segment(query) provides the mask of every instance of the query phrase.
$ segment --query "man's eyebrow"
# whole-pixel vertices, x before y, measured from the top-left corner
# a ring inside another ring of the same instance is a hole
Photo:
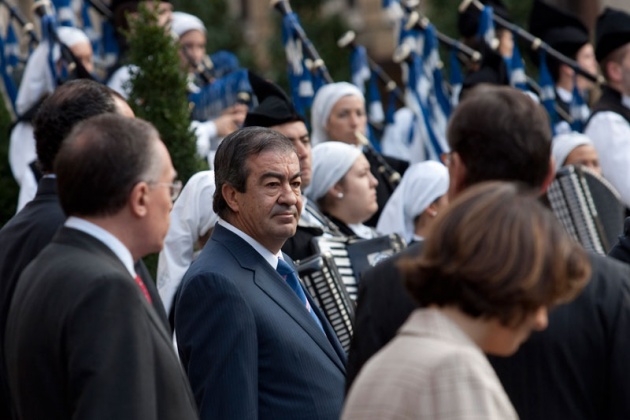
[[[273,178],[281,180],[285,180],[286,176],[284,174],[275,172],[269,172],[262,174],[262,175],[260,179],[263,181],[268,178]],[[290,177],[289,180],[293,180],[299,177],[301,177],[302,173],[301,172],[297,172]]]

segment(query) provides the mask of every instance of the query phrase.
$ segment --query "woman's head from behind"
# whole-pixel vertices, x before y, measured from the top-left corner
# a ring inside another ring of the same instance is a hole
[[[480,345],[483,350],[493,354],[508,355],[514,352],[532,330],[545,328],[546,324],[546,309],[558,303],[572,299],[581,289],[590,275],[590,266],[584,250],[566,234],[551,212],[540,203],[532,192],[517,184],[498,182],[486,182],[470,188],[461,194],[438,219],[432,228],[421,257],[401,263],[410,293],[422,306],[454,307],[472,319],[483,319],[495,324],[493,331],[510,335],[508,342],[497,339],[496,335]]]
[[[365,108],[365,100],[361,91],[355,86],[346,82],[339,82],[326,85],[320,88],[315,96],[311,112],[312,138],[313,145],[330,140],[353,144],[358,144],[359,141],[355,133],[358,131],[365,136],[367,130],[367,118]]]
[[[308,198],[316,202],[322,211],[331,215],[347,224],[356,224],[361,223],[370,218],[378,209],[378,205],[376,201],[376,187],[378,182],[371,173],[369,163],[363,154],[357,147],[339,142],[326,142],[313,147],[313,166],[311,184],[306,191]]]

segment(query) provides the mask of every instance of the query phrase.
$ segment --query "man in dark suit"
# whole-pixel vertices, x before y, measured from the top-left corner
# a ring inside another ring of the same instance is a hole
[[[534,334],[513,357],[490,359],[521,419],[562,418],[581,419],[604,418],[630,418],[630,382],[625,377],[630,368],[630,334],[630,267],[605,257],[590,255],[592,274],[589,284],[573,302],[559,307],[550,313],[548,329]],[[447,159],[450,176],[449,198],[454,197],[469,186],[485,180],[506,180],[519,181],[543,192],[553,178],[554,170],[550,155],[551,134],[548,119],[542,108],[513,88],[480,86],[462,101],[451,118],[448,135],[451,152]],[[394,336],[397,330],[416,305],[407,293],[395,264],[403,256],[418,256],[423,246],[420,244],[366,272],[360,284],[354,336],[349,355],[348,388],[365,362]]]
[[[342,406],[345,369],[345,355],[330,325],[299,281],[290,260],[280,249],[286,240],[293,235],[302,209],[299,159],[289,139],[274,130],[249,126],[226,137],[218,148],[215,160],[216,189],[212,208],[221,217],[201,254],[185,275],[175,309],[175,328],[180,356],[189,377],[203,419],[338,419]]]
[[[152,305],[152,297],[134,269],[134,262],[146,255],[160,250],[168,227],[172,199],[182,185],[174,182],[175,172],[167,150],[154,127],[147,122],[110,113],[97,116],[80,123],[63,143],[55,161],[60,203],[68,218],[51,242],[23,272],[18,281],[8,315],[5,345],[9,387],[18,419],[110,418],[115,419],[191,419],[197,418],[193,397],[172,345],[169,333]]]
[[[116,113],[127,116],[133,117],[133,112],[122,98],[103,85],[89,80],[83,79],[69,82],[60,87],[42,104],[34,121],[34,131],[38,156],[38,164],[44,175],[40,181],[35,199],[29,203],[0,230],[0,418],[10,418],[9,410],[10,406],[5,367],[4,344],[6,320],[14,290],[18,279],[23,270],[51,240],[54,234],[62,225],[66,218],[60,205],[57,194],[56,180],[53,170],[53,163],[63,139],[67,136],[75,124],[90,117],[104,113]],[[165,320],[166,318],[157,294],[146,268],[142,265],[141,277],[146,280],[148,291],[153,294],[156,310],[161,311]]]

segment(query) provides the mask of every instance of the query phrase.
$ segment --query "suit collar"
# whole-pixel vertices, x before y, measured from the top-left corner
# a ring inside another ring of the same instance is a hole
[[[315,310],[327,334],[323,335],[322,331],[306,310],[302,303],[293,291],[276,271],[244,240],[217,223],[212,235],[212,239],[221,243],[233,256],[242,268],[252,271],[254,283],[305,330],[313,340],[344,373],[345,355],[338,344],[336,337],[329,324],[320,311]],[[312,308],[316,306],[305,288],[306,293]],[[291,264],[291,258],[285,255],[284,259]]]
[[[79,248],[98,255],[101,258],[107,263],[119,271],[121,275],[134,285],[140,297],[140,300],[151,321],[156,327],[162,337],[172,346],[172,339],[165,326],[164,321],[160,319],[152,305],[145,297],[136,283],[120,260],[107,246],[97,239],[81,231],[63,226],[54,236],[52,242],[57,244]]]
[[[44,177],[39,181],[36,196],[47,195],[57,195],[57,187],[56,178],[48,177]]]

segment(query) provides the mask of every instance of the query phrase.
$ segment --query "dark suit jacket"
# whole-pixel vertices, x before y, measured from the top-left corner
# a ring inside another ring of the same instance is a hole
[[[593,273],[589,283],[580,295],[572,302],[552,310],[549,316],[549,325],[546,330],[532,335],[516,354],[508,358],[490,357],[491,362],[505,388],[521,419],[630,419],[630,382],[628,375],[630,368],[630,266],[596,255],[590,255]],[[408,247],[400,256],[393,257],[365,273],[360,284],[354,334],[349,356],[348,371],[348,384],[352,382],[365,362],[391,339],[416,305],[404,288],[395,263],[403,255],[420,255],[421,244]]]
[[[20,275],[24,269],[40,252],[44,247],[50,243],[54,235],[63,224],[66,218],[60,205],[57,193],[56,182],[55,178],[44,178],[39,181],[36,197],[0,229],[0,419],[9,419],[9,392],[7,386],[7,376],[5,368],[4,345],[6,320],[16,284]],[[136,266],[136,270],[143,280],[152,298],[156,311],[167,327],[168,325],[166,314],[153,281],[141,260]]]
[[[194,401],[187,380],[174,351],[170,335],[154,308],[149,303],[120,260],[100,241],[78,230],[61,228],[52,241],[24,271],[18,282],[9,313],[5,346],[10,389],[20,419],[58,419],[79,418],[102,419],[197,419]]]
[[[184,276],[175,308],[175,328],[180,356],[188,375],[203,419],[338,419],[342,408],[345,367],[345,355],[332,329],[312,300],[308,297],[325,330],[325,335],[292,290],[275,270],[245,241],[222,226],[217,225],[199,257]]]
[[[405,289],[403,281],[395,264],[402,258],[419,256],[422,250],[423,242],[415,242],[401,252],[385,260],[362,274],[358,294],[355,316],[354,333],[349,352],[347,372],[347,383],[346,388],[348,389],[367,360],[390,341],[395,335],[398,329],[417,306]]]

